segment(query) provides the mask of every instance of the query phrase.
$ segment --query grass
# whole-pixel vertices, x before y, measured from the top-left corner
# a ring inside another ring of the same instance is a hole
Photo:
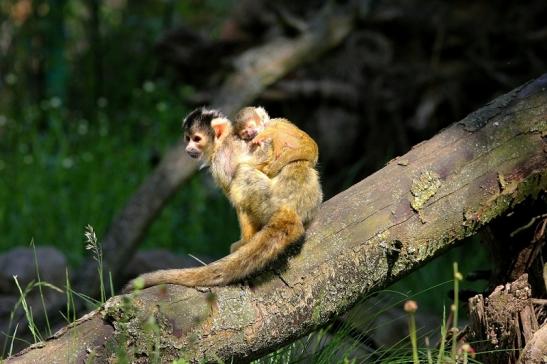
[[[87,243],[85,249],[91,251],[94,259],[97,263],[97,268],[99,280],[100,303],[106,302],[106,297],[104,281],[103,255],[102,250],[102,245],[98,242],[95,231],[91,225],[86,225],[84,235]],[[113,290],[112,285],[111,287],[111,293]]]
[[[9,356],[13,354],[14,341],[17,339],[17,332],[19,327],[19,323],[16,324],[12,334],[10,331],[14,321],[17,310],[21,307],[25,316],[26,321],[34,343],[42,342],[46,338],[52,336],[52,332],[49,319],[46,308],[43,288],[51,289],[66,295],[66,315],[61,313],[67,324],[74,322],[77,318],[74,301],[74,294],[85,301],[89,306],[95,308],[102,304],[106,301],[102,272],[102,247],[97,241],[96,236],[92,227],[88,225],[85,232],[85,236],[88,243],[87,250],[91,250],[98,267],[100,276],[101,297],[101,301],[98,301],[72,290],[70,280],[68,276],[68,269],[66,272],[66,285],[64,290],[49,283],[41,280],[39,266],[33,241],[30,244],[34,254],[34,262],[37,281],[31,280],[23,290],[18,280],[17,276],[13,276],[14,281],[19,293],[19,298],[11,312],[8,326],[7,333],[3,333],[5,337],[0,359],[5,356]],[[27,296],[35,289],[37,289],[43,311],[45,313],[46,335],[43,334],[34,319],[33,308],[27,303]]]
[[[35,343],[43,341],[42,335],[41,335],[39,330],[35,324],[33,318],[32,307],[28,305],[26,299],[26,295],[30,292],[31,288],[27,287],[23,293],[23,291],[18,281],[17,276],[13,277],[20,295],[20,301],[27,321],[29,326],[29,330],[33,337]]]
[[[45,312],[46,310],[46,306],[45,304],[41,278],[40,276],[39,267],[34,244],[34,243],[33,239],[31,242],[31,246],[33,250],[33,255],[35,268],[35,272],[38,285],[40,299],[43,311]],[[47,331],[48,335],[51,336],[52,334],[51,327],[48,316],[46,314],[45,316]]]
[[[34,321],[33,309],[27,302],[26,298],[31,291],[38,288],[43,308],[44,306],[44,301],[43,288],[46,288],[54,290],[58,292],[63,292],[61,289],[47,282],[39,281],[32,281],[27,284],[23,290],[16,276],[13,277],[19,293],[19,297],[10,314],[7,333],[3,333],[5,337],[0,357],[12,354],[14,341],[18,339],[17,334],[19,326],[19,323],[16,324],[11,334],[10,331],[13,326],[16,311],[21,307],[25,316],[26,321],[34,343],[42,341],[44,337],[50,335],[51,330],[47,316],[46,318],[46,323],[47,335],[43,335],[40,329]],[[27,346],[31,344],[30,342],[26,342]]]
[[[460,329],[458,325],[459,305],[459,283],[463,280],[463,276],[458,267],[458,262],[453,262],[453,283],[454,287],[453,298],[453,302],[451,306],[452,319],[450,330],[447,326],[446,318],[444,314],[440,330],[441,334],[439,342],[439,349],[437,352],[436,364],[447,363],[461,363],[466,364],[470,362],[479,363],[474,359],[476,354],[474,350],[469,342],[459,342],[459,340],[465,340],[465,338],[459,337]],[[417,347],[415,316],[417,309],[416,302],[408,300],[405,304],[405,310],[408,314],[409,330],[409,334],[412,350],[413,363],[416,364],[427,361],[428,364],[433,364],[433,355],[429,345],[429,339],[423,341],[426,343],[425,354],[419,351]],[[450,353],[447,357],[445,347],[448,340],[447,335],[449,331],[451,334]],[[422,357],[421,362],[419,357]]]

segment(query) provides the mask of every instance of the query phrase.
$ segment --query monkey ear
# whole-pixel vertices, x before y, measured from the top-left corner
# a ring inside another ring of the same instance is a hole
[[[216,118],[211,121],[211,126],[215,132],[215,137],[218,138],[224,134],[228,129],[228,128],[231,124],[231,123],[228,119],[224,118]]]
[[[260,107],[255,107],[255,109],[256,113],[257,113],[262,121],[262,123],[267,123],[270,121],[270,117],[269,115],[264,108],[259,106]]]

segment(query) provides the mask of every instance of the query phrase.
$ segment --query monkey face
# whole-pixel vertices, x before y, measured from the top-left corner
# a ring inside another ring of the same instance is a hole
[[[213,153],[215,145],[219,144],[219,138],[223,137],[231,133],[231,123],[223,114],[216,110],[211,110],[204,108],[198,108],[191,112],[183,121],[183,127],[185,138],[187,145],[185,150],[191,158],[202,159],[208,162]]]
[[[213,121],[224,118],[223,114],[217,110],[212,110],[201,107],[203,108],[198,108],[189,113],[183,121],[182,126],[187,145],[185,150],[191,158],[203,158],[208,159],[213,151],[213,145],[215,138],[216,129],[212,124]]]
[[[203,133],[198,132],[188,133],[184,136],[187,143],[186,149],[185,149],[189,156],[196,159],[201,158],[207,150],[209,144],[209,139],[207,135]]]
[[[238,136],[242,139],[246,141],[249,141],[253,139],[258,133],[258,128],[255,121],[253,120],[249,120],[251,121],[246,121],[244,127],[239,131]]]

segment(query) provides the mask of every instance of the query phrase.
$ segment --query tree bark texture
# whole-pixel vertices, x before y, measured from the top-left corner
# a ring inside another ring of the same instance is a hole
[[[94,362],[106,362],[114,356],[115,348],[123,348],[135,362],[147,362],[158,349],[163,363],[182,357],[192,362],[212,361],[245,362],[272,351],[322,326],[348,309],[366,294],[390,284],[437,256],[460,240],[475,233],[492,219],[508,212],[517,204],[527,198],[533,198],[547,189],[547,74],[500,97],[446,129],[431,139],[416,146],[408,153],[389,162],[384,168],[324,203],[318,216],[307,231],[303,244],[271,269],[243,284],[207,289],[194,289],[176,286],[153,287],[131,295],[113,297],[102,307],[57,334],[55,338],[43,344],[34,346],[7,360],[8,363],[27,362],[64,362],[68,355],[82,360],[93,356]]]

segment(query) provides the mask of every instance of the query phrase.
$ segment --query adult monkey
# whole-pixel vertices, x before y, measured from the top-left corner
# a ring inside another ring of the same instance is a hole
[[[262,269],[276,258],[303,235],[306,227],[316,214],[322,201],[322,193],[318,173],[315,168],[315,162],[306,160],[292,160],[292,156],[287,156],[288,162],[272,179],[259,170],[256,166],[267,164],[263,157],[273,153],[250,153],[248,144],[233,133],[232,124],[220,111],[200,108],[191,112],[183,121],[183,127],[187,143],[186,151],[192,157],[201,159],[211,167],[211,172],[215,181],[223,190],[236,209],[241,228],[241,240],[232,245],[232,253],[225,257],[206,266],[194,268],[161,270],[144,274],[132,281],[126,287],[126,291],[138,287],[142,288],[162,284],[174,284],[188,286],[214,286],[225,285],[239,281]],[[273,130],[266,129],[271,136]],[[264,148],[269,148],[272,144],[266,144]]]

